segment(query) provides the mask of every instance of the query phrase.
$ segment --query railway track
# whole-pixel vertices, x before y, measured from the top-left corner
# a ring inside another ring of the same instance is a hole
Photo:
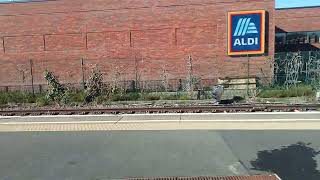
[[[319,110],[320,104],[305,104],[303,105],[299,104],[295,105],[277,104],[256,104],[252,105],[244,104],[240,104],[238,105],[229,105],[223,106],[219,105],[195,106],[166,107],[140,107],[118,108],[81,108],[59,109],[20,109],[16,110],[12,109],[6,110],[0,110],[0,116],[21,116],[52,115],[76,115],[99,114],[124,114],[147,113],[151,114],[154,113],[217,113],[226,112],[230,113],[241,112],[291,112],[296,110],[301,111]]]

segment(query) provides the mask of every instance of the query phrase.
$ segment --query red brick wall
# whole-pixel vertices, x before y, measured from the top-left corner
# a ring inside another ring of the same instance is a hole
[[[287,32],[308,31],[320,31],[320,7],[314,7],[312,8],[300,8],[276,10],[275,12],[275,16],[276,26],[280,29]]]
[[[79,34],[64,34],[60,35],[45,35],[45,51],[63,51],[78,50],[82,50],[86,49],[86,39],[85,35]]]
[[[31,52],[40,52],[44,51],[44,40],[43,36],[39,35],[34,35],[36,36],[20,36],[4,37],[3,40],[4,38],[5,53],[12,53]]]
[[[106,80],[110,80],[120,70],[122,80],[134,79],[137,73],[144,80],[159,80],[163,68],[167,69],[170,79],[186,78],[186,59],[188,55],[192,55],[194,62],[194,73],[202,79],[214,79],[227,76],[247,76],[247,57],[231,57],[227,56],[226,16],[228,11],[235,10],[266,9],[269,15],[269,24],[268,55],[250,58],[250,74],[262,77],[271,75],[271,69],[267,62],[268,56],[273,56],[274,48],[274,0],[253,1],[247,0],[89,0],[61,0],[57,1],[8,4],[0,4],[0,22],[1,26],[0,33],[0,63],[1,67],[0,74],[0,85],[30,84],[29,59],[34,61],[35,83],[43,83],[43,71],[47,68],[57,73],[62,81],[76,83],[81,81],[81,57],[85,62],[85,69],[86,76],[91,68],[97,66],[105,73]]]

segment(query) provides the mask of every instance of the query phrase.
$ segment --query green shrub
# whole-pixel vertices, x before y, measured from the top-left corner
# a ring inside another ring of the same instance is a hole
[[[35,103],[38,95],[34,95],[31,93],[15,91],[13,92],[0,92],[0,104],[15,103]]]
[[[70,100],[70,102],[74,102],[81,103],[85,102],[86,93],[82,91],[78,91],[74,92],[70,92],[69,94]]]
[[[140,99],[141,95],[138,93],[129,93],[125,94],[114,94],[111,99],[113,101],[135,101]]]
[[[50,100],[45,97],[47,96],[39,96],[36,100],[37,107],[38,106],[46,106],[50,104]]]
[[[8,103],[7,98],[4,94],[4,93],[1,92],[0,95],[0,104],[3,104],[1,105],[6,104]]]
[[[102,73],[97,69],[94,69],[90,77],[89,78],[88,82],[86,84],[86,94],[85,101],[88,102],[92,102],[94,99],[102,94],[104,88],[103,77]]]
[[[161,95],[161,99],[164,100],[178,100],[179,96],[175,94],[167,95],[169,94],[165,95]]]
[[[142,96],[143,101],[144,100],[151,101],[156,101],[161,99],[160,95],[152,94],[146,94]]]
[[[202,89],[205,91],[212,91],[212,87],[207,87],[209,86],[205,87]]]
[[[107,95],[103,95],[99,96],[95,98],[95,102],[98,104],[102,104],[106,102],[110,101],[110,97]]]
[[[192,98],[188,95],[180,95],[179,98],[179,100],[192,100]]]
[[[41,96],[42,94],[33,95],[32,93],[25,93],[24,95],[25,99],[25,103],[35,103],[38,96]]]
[[[294,86],[290,87],[287,89],[283,87],[276,87],[263,89],[259,94],[258,97],[265,98],[277,98],[296,97],[307,96],[309,97],[314,95],[314,92],[312,86],[305,85],[302,85],[298,86]]]
[[[185,94],[169,94],[165,95],[162,95],[161,98],[163,100],[192,100],[192,99],[189,95]]]
[[[7,93],[8,101],[10,103],[22,103],[26,102],[27,99],[25,93],[19,92],[9,92],[11,93]]]
[[[70,95],[68,88],[61,84],[56,76],[51,72],[46,70],[44,76],[47,81],[49,89],[47,92],[46,97],[48,99],[55,102],[60,103],[66,104],[70,102],[69,93]]]

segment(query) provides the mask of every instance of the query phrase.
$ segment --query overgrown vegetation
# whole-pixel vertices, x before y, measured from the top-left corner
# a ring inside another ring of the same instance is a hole
[[[38,106],[46,106],[51,104],[62,105],[72,105],[89,103],[102,104],[106,102],[115,101],[147,101],[170,100],[191,100],[190,92],[192,88],[184,93],[180,92],[175,94],[166,92],[164,93],[154,93],[150,92],[148,93],[141,90],[139,91],[124,91],[122,87],[118,86],[119,85],[118,81],[113,83],[109,86],[103,83],[103,76],[99,69],[95,68],[92,72],[89,78],[85,84],[85,90],[71,90],[68,85],[64,85],[60,83],[58,78],[53,72],[46,70],[44,74],[44,77],[48,85],[48,89],[46,93],[42,94],[35,94],[24,92],[0,92],[0,104],[17,103],[34,103]],[[165,91],[167,91],[167,75],[164,75],[162,84],[164,87]]]
[[[187,94],[178,93],[180,94],[161,93],[127,93],[125,94],[117,94],[113,95],[111,100],[114,101],[150,101],[167,100],[192,100],[192,98]]]
[[[78,103],[82,103],[86,101],[85,100],[87,96],[86,92],[82,91],[71,91],[69,94],[70,102]]]
[[[35,103],[38,97],[42,95],[34,95],[31,93],[20,92],[16,91],[17,92],[1,92],[0,95],[0,104],[17,103]]]
[[[50,104],[50,100],[48,98],[47,99],[45,95],[39,95],[39,96],[36,100],[36,105],[39,106],[46,106]]]
[[[104,86],[102,73],[98,70],[100,69],[94,69],[86,85],[85,96],[85,101],[87,102],[91,102],[96,98],[99,96],[101,96],[105,86]]]
[[[193,58],[190,54],[186,59],[185,66],[186,72],[185,77],[179,80],[176,86],[169,83],[170,77],[170,66],[163,64],[160,77],[160,86],[155,86],[151,83],[149,84],[141,80],[143,74],[140,68],[138,60],[140,56],[137,56],[135,60],[135,80],[126,80],[123,72],[127,71],[125,67],[118,66],[116,62],[108,73],[108,84],[104,82],[103,75],[97,67],[93,69],[87,80],[83,78],[84,86],[82,90],[76,90],[67,85],[62,84],[54,73],[46,70],[44,76],[48,85],[48,90],[43,94],[35,94],[24,92],[0,92],[0,105],[12,103],[34,103],[39,106],[56,105],[68,105],[97,104],[103,104],[112,101],[145,101],[176,100],[208,99],[212,98],[212,87],[204,87],[197,75],[198,73],[194,71]],[[257,97],[264,98],[275,98],[298,97],[304,96],[311,97],[315,95],[315,92],[320,90],[320,84],[319,57],[310,53],[307,59],[300,53],[288,54],[284,57],[280,57],[271,60],[274,67],[276,77],[272,83],[271,87],[265,87],[258,93]],[[196,98],[195,90],[204,91],[200,96]],[[24,79],[23,68],[18,71],[22,73],[22,79]],[[307,83],[310,85],[301,85],[301,83]],[[171,92],[174,87],[176,92]],[[237,92],[232,95],[239,95]],[[121,82],[130,82],[130,84]]]
[[[179,94],[173,93],[146,93],[132,92],[130,93],[120,93],[109,95],[102,94],[96,97],[93,102],[96,104],[101,104],[112,101],[147,101],[170,100],[193,100],[187,93],[177,93]],[[20,92],[0,92],[0,104],[2,105],[12,103],[34,103],[38,106],[46,106],[51,104],[55,102],[55,101],[49,99],[47,94],[38,94],[32,95],[32,93]],[[72,103],[72,105],[88,103],[86,101],[87,93],[84,91],[69,91],[67,100],[68,104]],[[61,101],[57,101],[58,104]]]
[[[65,86],[61,84],[56,76],[51,72],[47,70],[45,72],[45,79],[47,80],[48,86],[48,90],[46,96],[46,98],[50,101],[57,102],[55,103],[62,104],[68,104],[70,101],[69,93],[69,89]]]
[[[315,93],[312,86],[310,85],[299,85],[295,86],[291,86],[287,88],[278,86],[279,87],[271,87],[263,89],[258,95],[258,97],[263,98],[278,98],[295,97],[299,97],[306,96],[311,97],[309,96],[314,96]]]
[[[169,94],[171,95],[167,94],[162,94],[161,99],[162,100],[192,100],[192,98],[193,97],[189,96],[189,94],[177,93],[179,94]]]
[[[139,100],[141,96],[140,93],[128,93],[124,94],[114,94],[111,98],[112,101],[135,101]]]
[[[84,91],[83,90],[73,91],[63,91],[58,87],[62,88],[58,85],[54,86],[59,90],[53,89],[49,90],[47,94],[35,94],[24,92],[0,92],[0,105],[8,104],[13,103],[17,104],[22,103],[34,103],[38,106],[46,106],[52,104],[53,102],[62,103],[66,103],[74,105],[78,104],[78,105],[87,103],[88,94],[95,98],[91,100],[96,104],[103,104],[107,102],[116,101],[147,101],[170,100],[192,100],[192,99],[187,92],[169,93],[171,92],[156,93],[152,92],[148,93],[135,92],[121,93],[110,94],[105,91],[96,93],[88,93],[88,90]],[[275,87],[264,87],[258,95],[259,98],[279,98],[300,97],[304,96],[307,97],[311,97],[315,95],[315,91],[313,86],[309,85],[299,85],[295,86],[290,86],[289,88],[277,86]],[[55,85],[58,81],[53,80]],[[67,97],[64,101],[63,99]]]

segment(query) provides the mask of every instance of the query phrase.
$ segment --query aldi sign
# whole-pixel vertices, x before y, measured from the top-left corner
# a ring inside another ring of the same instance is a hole
[[[257,54],[261,54],[265,53],[265,10],[255,10],[253,11],[246,11],[228,12],[228,55],[240,55]]]

